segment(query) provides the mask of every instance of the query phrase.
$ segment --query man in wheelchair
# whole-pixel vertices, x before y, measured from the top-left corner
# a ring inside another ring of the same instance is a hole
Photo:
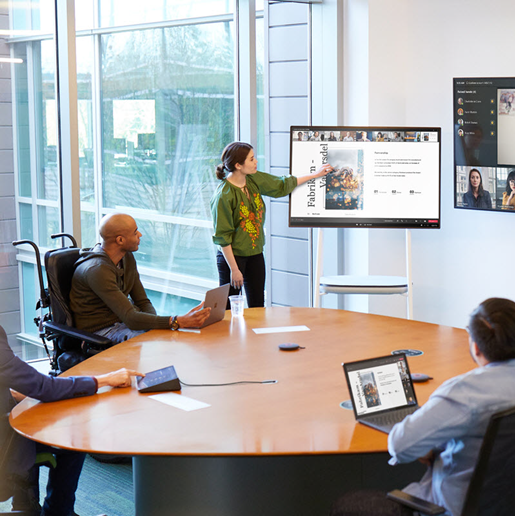
[[[73,313],[76,327],[108,338],[116,344],[152,329],[171,329],[199,327],[209,315],[210,309],[199,305],[182,316],[158,316],[141,283],[133,253],[139,249],[141,234],[134,219],[127,214],[110,214],[102,219],[99,230],[101,242],[91,249],[82,250],[73,275],[70,297],[70,306]]]

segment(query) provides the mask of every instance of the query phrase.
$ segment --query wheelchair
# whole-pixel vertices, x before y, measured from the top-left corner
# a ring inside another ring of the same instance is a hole
[[[52,249],[46,252],[44,258],[47,286],[44,283],[40,252],[38,246],[31,240],[21,240],[12,242],[13,246],[28,244],[34,249],[40,289],[40,297],[36,305],[36,311],[48,309],[48,313],[38,315],[34,320],[38,328],[38,333],[50,361],[51,369],[50,374],[55,377],[91,356],[111,347],[113,343],[110,339],[85,331],[74,328],[73,317],[69,306],[72,279],[76,262],[80,256],[80,250],[73,236],[65,233],[52,234],[51,239],[62,238],[64,243],[66,237],[71,241],[71,246]],[[48,343],[53,343],[50,352]]]

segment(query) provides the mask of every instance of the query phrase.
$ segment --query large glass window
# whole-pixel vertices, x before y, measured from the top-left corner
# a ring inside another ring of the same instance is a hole
[[[209,202],[216,185],[213,173],[224,145],[234,137],[234,86],[232,29],[229,22],[129,32],[104,36],[101,41],[102,66],[101,72],[103,164],[102,185],[103,207],[137,214],[144,237],[139,259],[152,268],[169,270],[215,280],[216,274],[210,224]]]
[[[37,198],[42,199],[56,201],[59,196],[58,161],[57,154],[57,106],[55,94],[55,46],[53,40],[47,40],[33,44],[33,51],[35,98],[35,121],[37,181]]]
[[[9,13],[11,21],[13,42],[11,48],[12,56],[17,59],[13,67],[14,97],[14,141],[15,167],[17,178],[17,214],[19,238],[34,241],[43,250],[58,245],[49,235],[59,231],[61,226],[60,205],[60,184],[58,164],[58,151],[56,85],[56,56],[54,38],[54,0],[26,1],[28,2],[11,2]],[[36,304],[40,293],[34,253],[31,246],[26,245],[18,248],[22,317],[22,333],[37,338],[37,329],[33,321],[36,314]]]
[[[13,45],[13,54],[15,58],[22,61],[14,65],[15,71],[15,92],[16,128],[16,140],[17,146],[16,153],[18,184],[18,196],[31,197],[32,193],[31,177],[30,146],[29,93],[27,60],[28,46],[22,43]]]
[[[77,96],[78,134],[81,212],[81,220],[82,242],[83,247],[92,247],[96,241],[96,219],[95,214],[97,205],[95,191],[95,136],[99,130],[95,131],[94,122],[93,98],[95,69],[95,38],[90,36],[77,37],[76,42],[77,68]]]
[[[181,20],[198,17],[200,13],[204,17],[233,13],[234,0],[146,0],[144,3],[138,0],[112,0],[108,2],[100,2],[101,27],[109,27],[160,22],[167,20]]]
[[[10,11],[11,23],[16,35],[21,34],[31,35],[32,36],[38,33],[43,34],[50,34],[54,32],[54,0],[32,0],[18,1],[12,0],[9,5]]]
[[[78,137],[82,247],[90,247],[98,240],[97,229],[100,218],[107,213],[119,211],[131,214],[136,219],[143,236],[137,258],[144,284],[159,314],[183,313],[199,302],[204,291],[218,283],[209,202],[217,184],[214,171],[223,148],[238,136],[235,94],[237,85],[235,13],[237,4],[248,0],[150,0],[142,3],[134,0],[77,0],[75,4]],[[54,2],[50,0],[28,1],[23,4],[13,2],[12,15],[16,29],[33,31],[26,42],[19,35],[13,45],[14,55],[22,58],[24,63],[15,65],[15,89],[19,227],[21,237],[34,240],[43,249],[61,244],[49,236],[63,229],[60,176],[74,172],[60,170],[59,155],[55,41],[53,37]],[[258,130],[257,155],[264,166],[263,125],[263,0],[255,2],[258,10],[256,51]],[[29,309],[35,290],[24,280],[25,310]],[[28,249],[20,254],[21,260],[34,264]],[[34,314],[25,313],[24,320],[29,321]],[[24,332],[33,332],[27,322]]]

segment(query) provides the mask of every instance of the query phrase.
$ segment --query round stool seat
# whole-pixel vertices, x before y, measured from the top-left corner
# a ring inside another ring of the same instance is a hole
[[[343,275],[339,276],[325,276],[320,279],[320,293],[347,294],[400,294],[408,291],[408,283],[406,277],[390,276],[364,276]]]

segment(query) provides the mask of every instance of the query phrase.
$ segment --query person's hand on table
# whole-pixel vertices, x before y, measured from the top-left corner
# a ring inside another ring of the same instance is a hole
[[[98,389],[105,386],[118,387],[131,387],[131,380],[133,376],[139,376],[143,377],[146,375],[133,370],[123,368],[116,371],[102,375],[94,376],[98,383]]]
[[[209,316],[211,309],[210,307],[206,308],[202,308],[204,303],[203,302],[197,306],[192,309],[186,314],[182,316],[177,316],[177,321],[180,328],[196,328],[200,327]]]

